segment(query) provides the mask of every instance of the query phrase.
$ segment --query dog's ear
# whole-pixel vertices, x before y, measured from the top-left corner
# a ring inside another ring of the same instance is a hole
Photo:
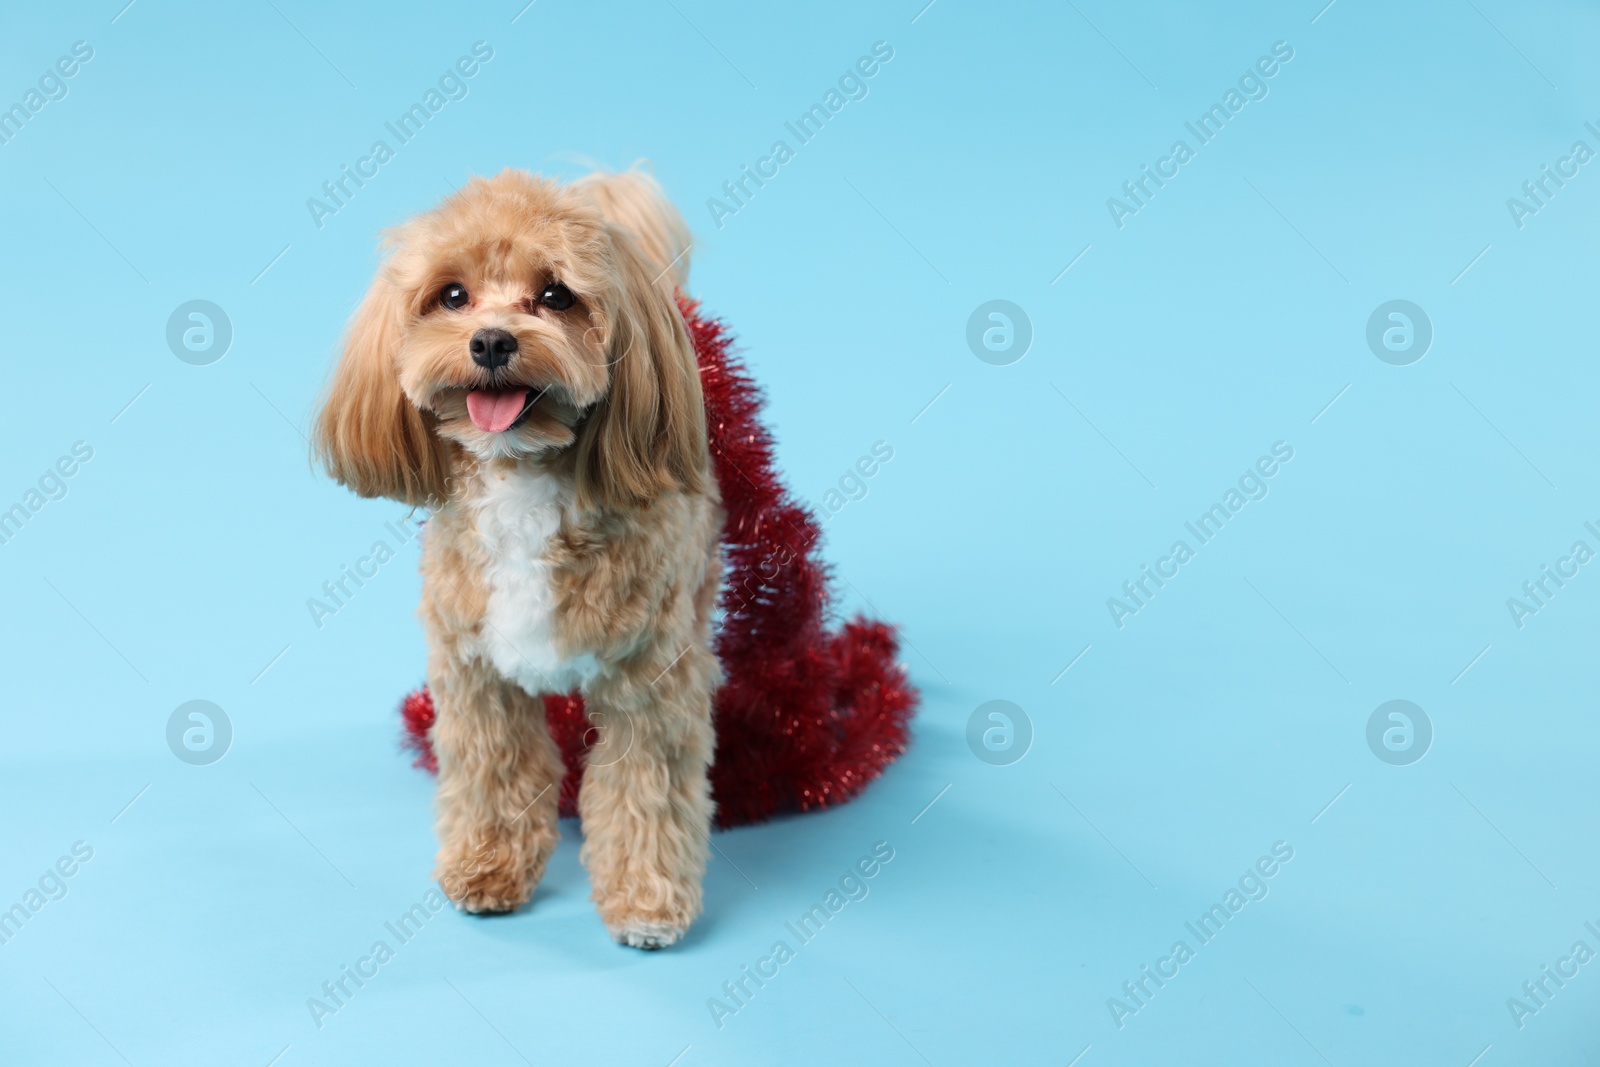
[[[659,271],[668,271],[671,283],[679,288],[687,286],[692,238],[688,225],[650,174],[637,168],[619,173],[594,172],[575,181],[572,186],[598,207],[606,220],[630,234],[646,257],[655,262]]]
[[[449,459],[445,444],[435,435],[433,415],[419,411],[401,391],[395,359],[404,324],[405,306],[397,288],[381,269],[349,325],[342,355],[334,371],[314,429],[314,452],[330,475],[363,497],[388,497],[416,506],[435,504],[448,495]]]
[[[587,417],[576,443],[576,484],[580,502],[615,509],[641,504],[666,491],[705,492],[708,461],[704,407],[698,363],[665,269],[654,266],[628,234],[607,224],[614,272],[614,306],[605,309],[604,345],[610,376],[609,393]]]

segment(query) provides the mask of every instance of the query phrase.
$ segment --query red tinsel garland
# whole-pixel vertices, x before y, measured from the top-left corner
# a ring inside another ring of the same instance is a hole
[[[701,314],[699,303],[680,296],[680,305],[698,356],[706,407],[710,449],[727,516],[723,537],[725,580],[714,644],[726,677],[714,700],[716,758],[709,774],[720,827],[758,822],[780,812],[828,807],[854,797],[906,748],[907,725],[918,697],[897,661],[897,638],[889,625],[859,617],[830,632],[828,570],[818,556],[819,531],[810,510],[790,497],[773,468],[773,441],[759,420],[763,398],[732,348],[732,339],[721,322]],[[574,816],[585,754],[594,732],[584,715],[582,696],[544,696],[548,725],[568,767],[560,792],[561,815]],[[401,705],[407,745],[419,754],[415,764],[437,771],[428,736],[436,714],[426,687],[411,693]]]

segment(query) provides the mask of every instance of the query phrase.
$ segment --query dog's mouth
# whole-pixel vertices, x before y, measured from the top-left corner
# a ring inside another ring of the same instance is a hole
[[[525,388],[473,389],[466,394],[467,415],[477,429],[486,433],[501,433],[513,428],[527,416],[547,390],[536,391]]]
[[[576,430],[583,417],[584,409],[575,403],[566,384],[560,381],[532,382],[509,379],[480,378],[474,381],[444,383],[434,387],[418,406],[434,413],[440,434],[454,440],[482,458],[521,456],[563,449],[575,440]]]

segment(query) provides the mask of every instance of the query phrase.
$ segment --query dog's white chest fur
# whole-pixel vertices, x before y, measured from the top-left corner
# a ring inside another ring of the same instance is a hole
[[[573,499],[572,485],[554,475],[520,467],[507,471],[483,469],[478,495],[469,502],[477,532],[489,557],[485,576],[488,592],[485,621],[479,636],[478,653],[503,675],[531,693],[565,693],[586,686],[599,671],[593,655],[565,656],[561,651],[551,566],[546,559],[547,549]]]

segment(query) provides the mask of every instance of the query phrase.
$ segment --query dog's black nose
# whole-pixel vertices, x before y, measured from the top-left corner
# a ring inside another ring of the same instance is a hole
[[[487,369],[494,369],[506,365],[518,347],[517,339],[505,329],[479,329],[471,339],[469,346],[474,362]]]

